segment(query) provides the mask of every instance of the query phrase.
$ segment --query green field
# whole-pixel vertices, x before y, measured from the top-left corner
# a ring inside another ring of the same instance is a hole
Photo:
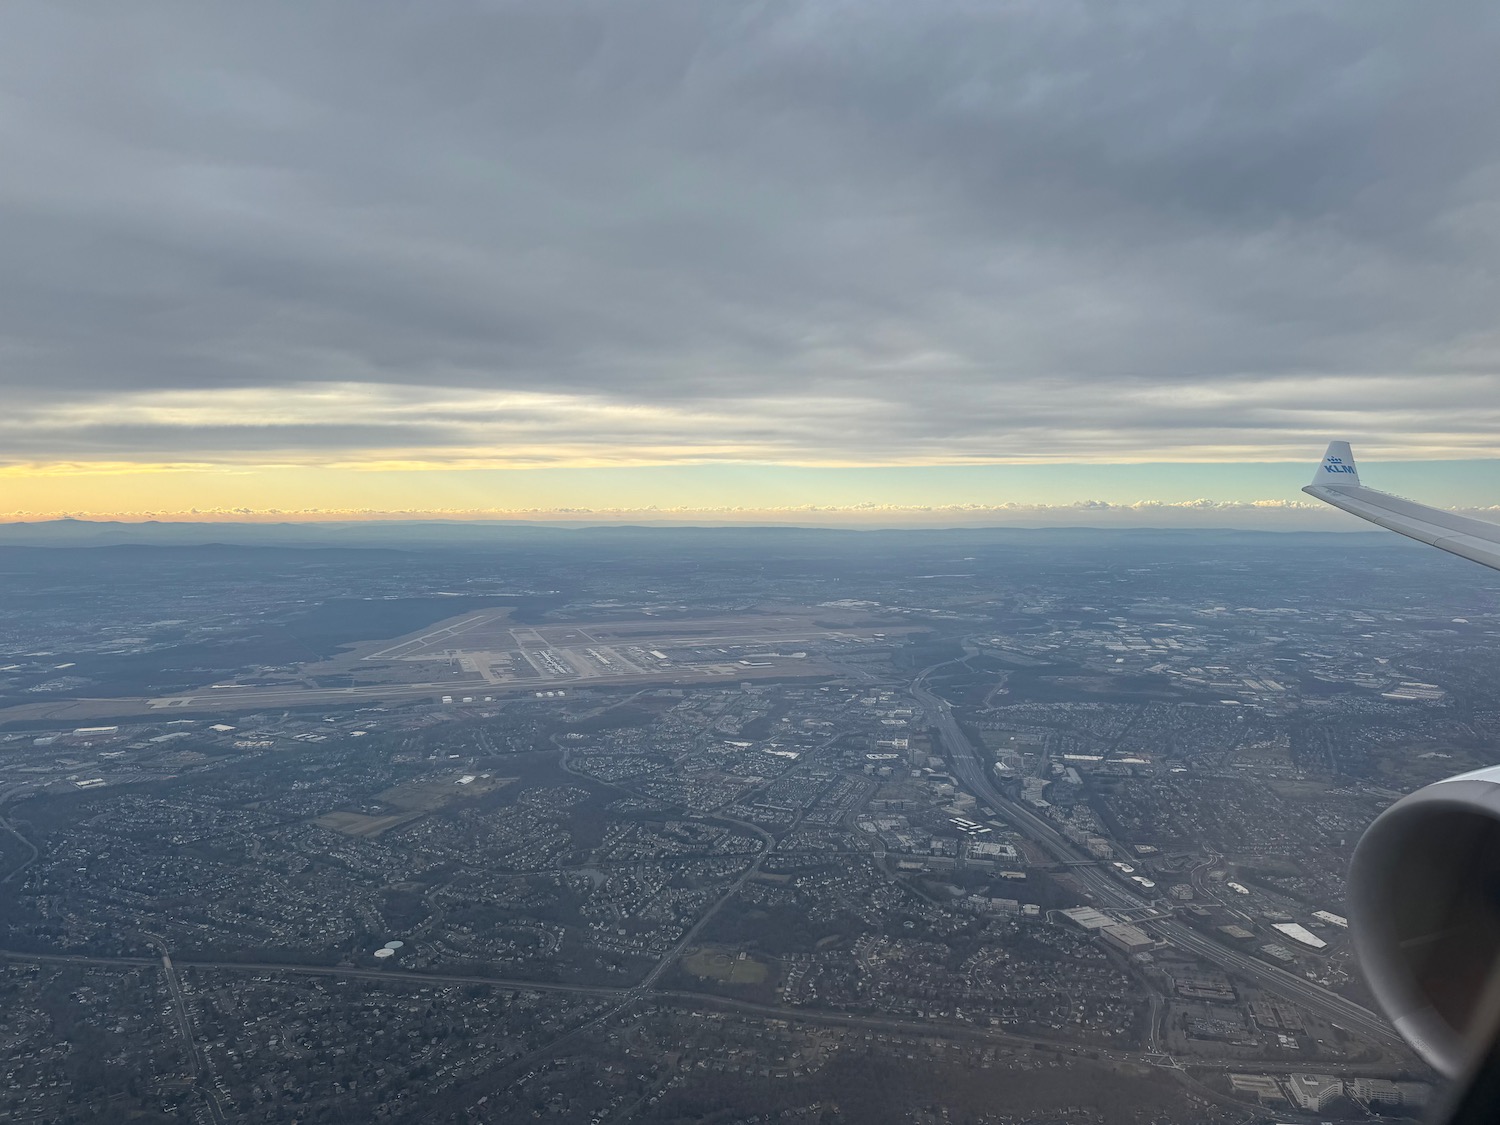
[[[701,947],[684,957],[683,965],[687,972],[701,979],[711,979],[732,984],[760,984],[767,978],[769,970],[766,965],[745,955],[720,947]]]

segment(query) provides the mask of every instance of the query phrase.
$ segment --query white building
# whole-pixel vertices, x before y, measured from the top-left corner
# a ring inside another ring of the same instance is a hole
[[[1397,1107],[1404,1103],[1404,1092],[1397,1083],[1383,1078],[1354,1078],[1349,1084],[1349,1093],[1357,1100],[1367,1104],[1374,1103]]]
[[[1290,1075],[1287,1083],[1288,1091],[1294,1104],[1305,1110],[1320,1110],[1333,1099],[1343,1094],[1343,1082],[1331,1075],[1304,1074]]]
[[[1132,954],[1148,951],[1154,948],[1155,942],[1150,936],[1136,926],[1128,924],[1118,924],[1104,927],[1101,932],[1106,941],[1127,953]]]

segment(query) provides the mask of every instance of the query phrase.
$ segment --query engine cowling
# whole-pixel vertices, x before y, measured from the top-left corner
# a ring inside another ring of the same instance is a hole
[[[1500,991],[1494,978],[1500,959],[1500,767],[1492,767],[1432,784],[1396,802],[1374,821],[1356,847],[1350,870],[1349,909],[1353,941],[1366,978],[1384,1012],[1413,1047],[1438,1070],[1453,1078],[1464,1074],[1489,1047],[1500,1009]]]

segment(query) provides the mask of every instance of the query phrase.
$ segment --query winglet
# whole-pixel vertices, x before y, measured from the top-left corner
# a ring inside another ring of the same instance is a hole
[[[1380,491],[1361,486],[1349,443],[1336,441],[1331,443],[1310,485],[1303,491],[1322,501],[1369,522],[1421,542],[1500,571],[1500,524],[1417,503]]]
[[[1331,441],[1322,461],[1315,472],[1311,485],[1315,486],[1348,488],[1361,486],[1354,457],[1347,441]]]

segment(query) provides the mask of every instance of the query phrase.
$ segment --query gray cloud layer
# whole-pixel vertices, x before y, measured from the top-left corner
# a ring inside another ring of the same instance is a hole
[[[1157,4],[836,2],[724,5],[640,3],[429,3],[9,6],[0,15],[0,382],[0,456],[13,460],[317,452],[332,457],[606,450],[667,460],[676,454],[857,461],[998,456],[1191,457],[1218,443],[1246,456],[1299,456],[1330,427],[1364,439],[1372,452],[1489,452],[1499,415],[1500,87],[1493,80],[1500,14],[1489,4]]]

